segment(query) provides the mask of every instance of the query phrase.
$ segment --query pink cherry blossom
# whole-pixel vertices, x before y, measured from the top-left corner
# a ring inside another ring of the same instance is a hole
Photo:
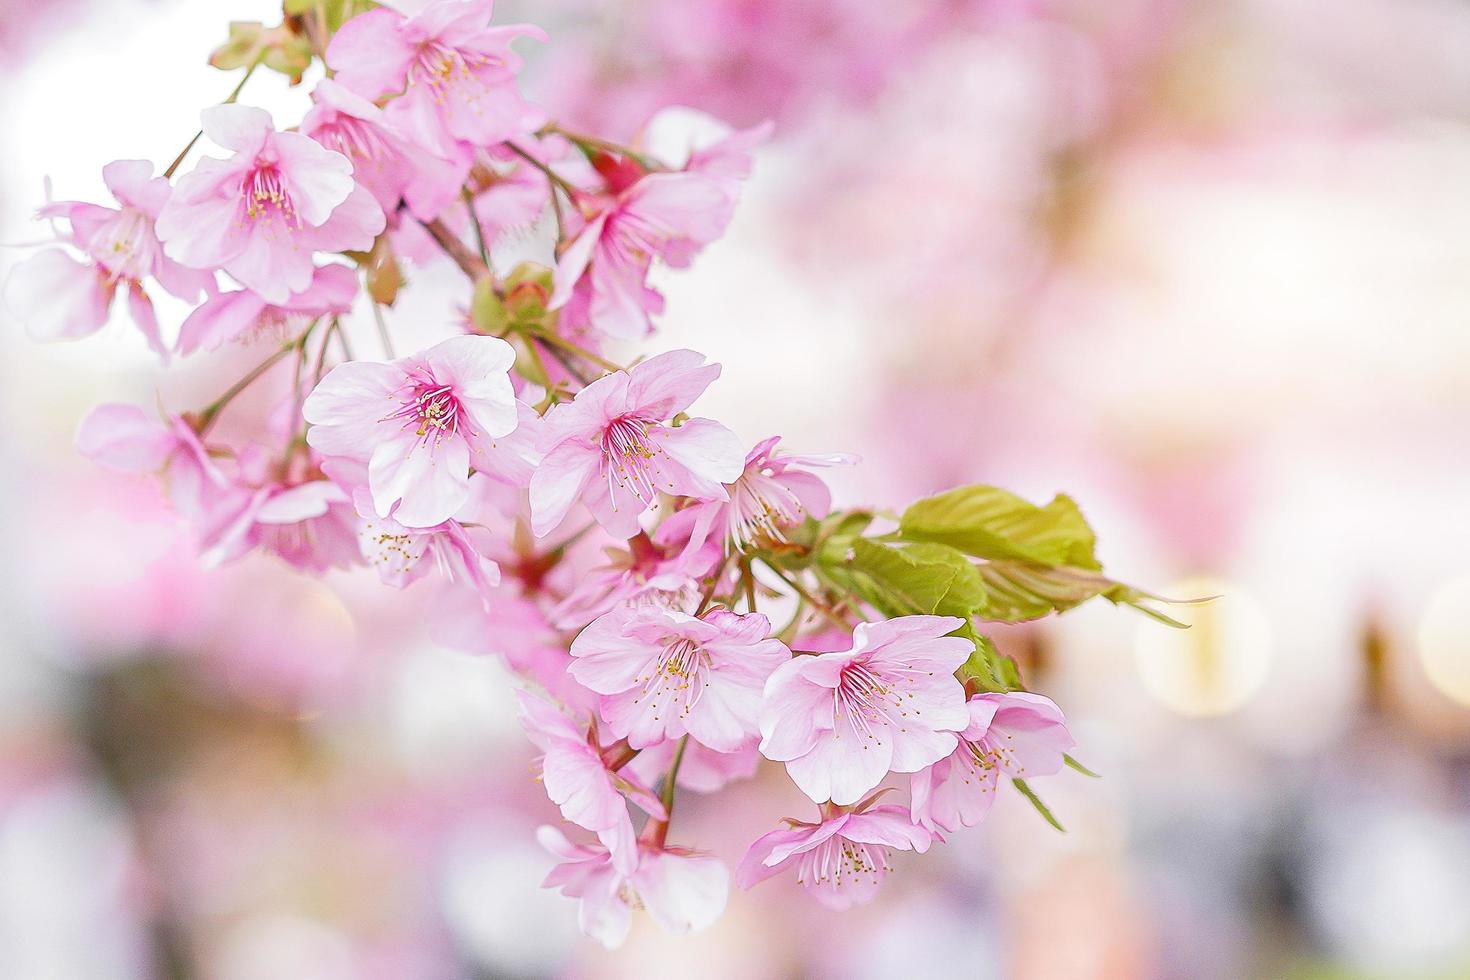
[[[579,924],[583,932],[611,950],[622,945],[629,930],[634,908],[644,908],[664,930],[679,934],[701,931],[716,922],[723,913],[728,899],[729,873],[722,862],[710,855],[675,847],[661,847],[639,842],[636,865],[631,871],[619,868],[604,846],[571,844],[559,830],[543,825],[536,834],[541,844],[560,860],[544,880],[543,887],[559,889],[566,896],[580,898]]]
[[[703,794],[716,793],[730,783],[751,778],[757,771],[761,758],[756,746],[757,740],[753,738],[733,751],[719,752],[691,739],[685,746],[676,782],[677,788]],[[642,750],[628,766],[628,770],[651,784],[661,778],[669,769],[679,742],[667,741]]]
[[[132,405],[106,404],[95,409],[80,424],[75,441],[80,453],[110,468],[128,472],[155,473],[162,477],[172,508],[192,526],[201,549],[208,549],[249,504],[253,491],[232,478],[212,456],[188,421],[179,417],[170,417],[166,425],[148,417],[142,410]]]
[[[545,753],[541,761],[541,779],[550,801],[558,806],[566,819],[597,834],[612,856],[613,864],[626,874],[637,865],[638,853],[626,801],[631,800],[655,819],[667,820],[668,814],[658,797],[632,775],[610,770],[590,732],[585,732],[554,706],[527,692],[517,691],[522,723],[530,740]]]
[[[699,618],[669,609],[648,607],[610,612],[590,623],[571,644],[572,674],[583,685],[603,695],[600,711],[612,732],[637,749],[686,735],[716,751],[734,751],[757,731],[763,686],[773,670],[790,658],[790,651],[778,640],[769,638],[770,621],[762,615],[713,610]]]
[[[427,527],[407,527],[391,517],[378,517],[365,466],[358,461],[334,456],[322,462],[322,469],[347,496],[354,508],[353,541],[362,558],[377,571],[381,581],[392,587],[402,589],[437,572],[448,589],[445,595],[460,593],[474,597],[482,609],[487,610],[502,576],[495,558],[498,543],[492,530],[483,521],[485,505],[481,491],[489,478],[476,472],[470,479],[470,492],[465,503],[451,518]]]
[[[830,492],[822,480],[804,468],[851,464],[857,459],[847,454],[805,455],[775,454],[779,437],[772,437],[756,445],[747,456],[743,473],[732,483],[726,485],[728,500],[698,502],[676,513],[660,525],[656,538],[661,541],[684,537],[689,548],[699,548],[712,541],[722,548],[743,550],[758,539],[785,541],[784,530],[807,518],[824,519],[830,508]]]
[[[705,499],[727,499],[723,484],[737,478],[743,466],[739,440],[717,421],[695,418],[673,427],[666,422],[687,408],[719,374],[719,365],[705,364],[702,354],[681,349],[658,355],[627,370],[608,374],[579,391],[573,401],[555,406],[547,415],[546,455],[530,484],[534,531],[541,536],[556,528],[576,501],[581,500],[606,531],[625,540],[639,531],[639,516],[657,501],[659,492]]]
[[[591,285],[589,318],[594,327],[613,338],[639,339],[653,329],[648,314],[662,309],[662,297],[647,285],[648,272],[655,257],[677,267],[687,266],[699,249],[721,236],[730,220],[735,202],[729,186],[723,181],[693,172],[660,172],[647,174],[615,196],[582,202],[591,211],[586,224],[566,248],[556,264],[551,308],[560,308],[571,299],[574,286],[588,273]]]
[[[60,240],[86,256],[81,262],[61,248],[47,248],[15,267],[7,283],[5,298],[34,339],[45,341],[80,338],[94,333],[106,323],[119,286],[126,292],[132,318],[155,353],[167,355],[153,306],[143,284],[152,277],[169,293],[193,303],[201,293],[215,288],[212,274],[184,267],[165,255],[154,225],[171,192],[167,179],[152,176],[152,163],[139,160],[118,160],[104,167],[103,180],[121,206],[117,209],[79,202],[55,202],[41,209],[39,217],[64,220],[69,228]]]
[[[446,646],[474,654],[498,656],[515,673],[545,691],[563,705],[585,714],[595,710],[599,696],[576,683],[568,671],[571,661],[564,640],[551,625],[537,602],[518,591],[507,575],[504,583],[485,599],[474,598],[463,592],[455,592],[436,605],[430,631],[431,638]],[[638,768],[635,774],[644,779],[644,771]]]
[[[315,251],[368,250],[385,226],[384,214],[370,193],[354,182],[349,159],[298,133],[276,131],[270,114],[257,108],[227,103],[202,112],[203,129],[212,141],[235,154],[228,159],[204,158],[192,172],[180,178],[173,194],[158,216],[157,229],[168,257],[198,270],[220,268],[271,303],[282,304],[312,284]]]
[[[567,594],[550,612],[552,623],[562,629],[579,629],[597,617],[617,607],[650,605],[675,607],[683,600],[697,598],[697,577],[712,571],[721,556],[717,544],[708,544],[697,551],[680,539],[667,545],[651,539],[645,534],[636,534],[629,540],[627,549],[605,548],[607,563],[587,569]]]
[[[944,636],[964,623],[956,617],[909,616],[855,627],[851,650],[796,657],[776,670],[767,681],[760,723],[761,751],[769,760],[786,762],[789,775],[813,801],[850,805],[877,786],[889,771],[913,773],[954,752],[958,732],[969,723],[964,690],[952,673],[973,653],[973,643],[965,638]]]
[[[326,62],[336,73],[337,82],[368,100],[397,95],[387,106],[386,117],[412,141],[444,159],[464,159],[468,148],[486,147],[529,132],[541,124],[545,114],[522,99],[514,76],[522,61],[510,48],[511,41],[522,35],[545,41],[545,32],[529,24],[490,27],[493,0],[436,0],[412,18],[384,6],[353,17],[334,35],[326,54]]]
[[[709,114],[684,106],[668,106],[656,112],[642,129],[635,144],[671,168],[688,171],[731,182],[731,192],[738,194],[740,182],[748,178],[753,168],[753,149],[768,139],[774,130],[774,122],[766,121],[742,130],[736,130]]]
[[[186,355],[200,349],[212,350],[229,341],[252,341],[258,339],[281,343],[295,336],[313,320],[329,314],[341,314],[350,311],[358,290],[357,275],[346,266],[331,264],[315,269],[309,286],[301,292],[293,294],[283,303],[273,304],[251,290],[240,290],[221,293],[207,300],[186,319],[181,327],[176,349],[179,354]]]
[[[368,480],[377,516],[411,528],[432,527],[450,519],[468,501],[470,469],[495,453],[495,440],[513,433],[517,425],[517,407],[508,374],[515,351],[502,340],[483,336],[464,336],[448,339],[418,354],[388,363],[355,361],[337,365],[314,389],[303,405],[310,445],[322,454],[356,459],[368,463]]]
[[[1025,692],[975,694],[968,702],[969,720],[953,753],[912,776],[913,811],[916,821],[932,830],[956,831],[960,826],[975,826],[989,811],[1001,773],[1017,778],[1051,775],[1063,769],[1065,753],[1075,745],[1060,710],[1050,698]]]
[[[207,565],[218,565],[235,559],[256,548],[275,554],[298,569],[318,572],[360,564],[357,515],[345,493],[329,480],[317,479],[291,485],[274,481],[253,489],[241,511],[209,541],[202,543],[201,560]]]
[[[414,217],[429,222],[457,197],[467,168],[436,157],[406,139],[376,104],[358,95],[334,79],[322,79],[312,93],[314,105],[301,121],[300,132],[330,149],[342,154],[352,162],[354,180],[370,192],[385,213],[390,215],[405,201]]]
[[[851,812],[833,812],[816,825],[787,819],[792,829],[773,831],[759,838],[749,849],[736,871],[736,883],[744,890],[795,865],[799,882],[820,904],[838,911],[873,899],[890,869],[888,860],[890,849],[926,852],[933,838],[929,831],[913,824],[908,809],[894,805],[872,807],[870,799]]]

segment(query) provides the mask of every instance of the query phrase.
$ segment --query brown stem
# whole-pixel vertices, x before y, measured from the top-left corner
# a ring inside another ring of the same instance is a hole
[[[478,281],[491,275],[489,267],[439,220],[435,220],[421,223],[441,248],[462,270],[471,280]]]

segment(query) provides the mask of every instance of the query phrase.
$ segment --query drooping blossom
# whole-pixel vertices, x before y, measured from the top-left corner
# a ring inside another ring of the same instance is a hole
[[[420,353],[388,363],[353,361],[335,366],[304,401],[303,415],[311,425],[307,438],[311,446],[324,455],[354,459],[368,463],[368,481],[377,515],[411,528],[432,527],[450,519],[469,500],[469,471],[494,454],[496,440],[513,432],[517,424],[517,407],[508,373],[514,361],[514,350],[502,340],[483,336],[461,336],[446,340]]]
[[[611,855],[612,864],[626,875],[638,865],[638,852],[626,801],[631,800],[653,818],[667,820],[668,814],[658,797],[631,774],[612,770],[605,761],[591,731],[581,729],[553,705],[527,692],[517,691],[522,723],[529,739],[542,750],[541,779],[550,801],[558,806],[566,819],[596,834]]]
[[[610,547],[604,549],[606,563],[585,570],[565,596],[549,613],[553,624],[562,629],[579,629],[597,617],[619,606],[657,605],[671,608],[697,595],[697,579],[714,568],[720,557],[718,546],[709,544],[697,550],[687,546],[687,542],[677,539],[667,544],[640,533],[628,540],[626,549]]]
[[[850,805],[875,788],[889,771],[913,773],[954,752],[958,732],[970,724],[963,687],[952,674],[974,652],[971,640],[943,635],[963,625],[956,617],[910,616],[856,626],[850,650],[796,657],[776,670],[767,681],[760,721],[761,751],[769,760],[785,762],[790,776],[813,801]]]
[[[341,314],[350,311],[358,289],[357,277],[351,269],[338,263],[316,268],[309,286],[301,292],[292,294],[284,303],[274,304],[249,289],[224,292],[208,299],[191,314],[181,326],[176,348],[178,354],[187,355],[199,349],[212,350],[227,342],[261,339],[279,344],[296,335],[314,319],[331,314]]]
[[[537,830],[538,842],[561,861],[547,875],[542,887],[559,889],[564,895],[581,899],[578,924],[584,933],[611,950],[622,945],[630,928],[633,909],[644,908],[665,931],[678,934],[702,931],[722,916],[728,899],[729,873],[724,864],[713,856],[683,848],[638,843],[636,865],[632,870],[620,869],[605,847],[594,845],[574,845],[557,829],[544,825]]]
[[[585,273],[591,280],[589,319],[595,328],[613,338],[637,340],[652,330],[649,313],[662,311],[662,296],[646,284],[654,258],[676,267],[687,266],[696,252],[722,235],[732,215],[735,201],[725,182],[694,172],[657,172],[646,174],[622,191],[599,198],[584,198],[582,203],[589,213],[586,223],[568,245],[556,264],[551,308],[565,306]]]
[[[953,753],[912,776],[912,798],[915,821],[932,830],[953,832],[961,826],[974,826],[982,820],[991,806],[1001,773],[1017,778],[1051,775],[1064,768],[1064,755],[1075,745],[1059,708],[1050,698],[1025,692],[975,694],[968,702],[969,724],[960,734],[959,743]]]
[[[685,746],[676,778],[677,788],[703,794],[716,793],[730,783],[754,777],[762,758],[756,748],[757,739],[752,738],[732,752],[717,751],[691,739]],[[628,770],[651,784],[661,778],[668,772],[679,742],[668,741],[643,749],[628,765]]]
[[[473,654],[499,657],[514,673],[542,689],[568,709],[585,714],[595,710],[599,696],[577,683],[568,671],[571,661],[563,637],[551,626],[539,604],[519,591],[512,579],[512,568],[502,564],[502,584],[483,600],[456,589],[435,605],[429,631],[432,640],[445,646]],[[646,777],[642,768],[634,771],[639,778],[657,780],[658,774]]]
[[[750,847],[736,871],[736,882],[743,890],[795,866],[799,882],[820,904],[838,911],[873,899],[890,869],[889,852],[894,849],[925,853],[932,840],[931,832],[913,823],[908,809],[896,805],[872,806],[873,797],[849,812],[834,811],[815,824],[786,819],[792,829],[773,831],[761,837]]]
[[[143,284],[152,277],[168,292],[188,302],[197,302],[201,293],[215,288],[211,273],[184,267],[164,254],[154,223],[171,195],[167,179],[152,176],[152,163],[140,160],[117,160],[103,168],[103,180],[121,207],[112,208],[81,202],[54,202],[41,209],[39,217],[66,221],[67,229],[60,241],[82,253],[85,259],[79,261],[62,248],[46,248],[15,267],[6,285],[5,299],[35,339],[45,341],[80,338],[94,333],[106,323],[119,287],[126,293],[132,318],[155,353],[167,355],[153,306]]]
[[[408,527],[390,517],[379,517],[369,488],[367,468],[357,460],[335,457],[324,460],[320,467],[347,496],[353,508],[354,544],[364,561],[376,571],[383,583],[395,588],[405,588],[435,573],[440,579],[439,591],[446,597],[459,593],[474,597],[481,609],[487,609],[502,576],[496,559],[498,538],[486,522],[482,494],[475,494],[489,479],[479,472],[470,477],[471,490],[466,502],[452,517],[432,526]]]
[[[321,79],[312,93],[313,105],[303,118],[299,131],[322,145],[347,157],[352,163],[354,180],[370,192],[385,213],[391,215],[403,201],[414,217],[427,222],[434,219],[457,197],[467,168],[437,157],[405,138],[380,107],[347,88],[336,79]]]
[[[444,159],[463,160],[471,147],[487,147],[529,132],[544,122],[544,113],[521,98],[514,78],[522,63],[509,44],[520,35],[545,41],[543,30],[528,24],[490,27],[493,0],[436,0],[412,18],[386,6],[365,12],[344,23],[327,47],[326,60],[338,83],[370,101],[396,95],[386,106],[386,118],[412,141]]]
[[[807,455],[776,454],[775,449],[780,437],[771,437],[756,445],[747,456],[742,474],[725,488],[729,499],[697,502],[666,519],[658,528],[657,539],[661,542],[684,537],[688,548],[696,549],[713,540],[721,549],[743,550],[761,538],[784,542],[784,531],[807,517],[822,520],[830,510],[830,492],[824,482],[804,468],[851,464],[856,458],[845,454]]]
[[[183,176],[157,219],[157,231],[168,257],[194,269],[222,269],[272,304],[283,304],[312,284],[315,251],[368,250],[385,226],[384,213],[368,191],[354,182],[349,159],[296,132],[276,132],[271,116],[262,109],[226,103],[202,111],[203,133],[234,155],[227,159],[203,158],[191,173]]]
[[[692,172],[729,182],[730,191],[738,195],[740,182],[749,177],[754,165],[753,150],[768,139],[774,130],[774,122],[766,121],[738,131],[713,116],[686,106],[668,106],[655,113],[644,126],[635,142],[635,148],[640,148],[671,168]]]
[[[194,428],[183,417],[170,417],[166,424],[151,418],[135,405],[105,404],[94,409],[79,425],[75,443],[81,454],[101,464],[120,471],[157,474],[161,479],[174,510],[191,525],[200,549],[208,549],[248,505],[252,492],[229,475],[203,444]]]
[[[769,638],[771,624],[764,615],[713,610],[698,618],[676,610],[654,607],[615,610],[594,620],[571,643],[572,674],[581,684],[603,695],[600,712],[613,734],[627,739],[635,750],[686,735],[716,751],[734,751],[757,732],[763,686],[773,670],[790,658],[790,651],[778,640]]]
[[[719,374],[719,368],[694,351],[680,350],[663,353],[626,370],[608,374],[579,391],[572,402],[559,404],[547,414],[546,455],[530,483],[534,531],[542,536],[556,527],[578,499],[585,504],[604,530],[626,540],[639,531],[639,517],[656,502],[660,492],[703,499],[727,499],[724,483],[734,480],[744,467],[739,440],[722,424],[697,417],[675,427],[667,422],[688,407]]]

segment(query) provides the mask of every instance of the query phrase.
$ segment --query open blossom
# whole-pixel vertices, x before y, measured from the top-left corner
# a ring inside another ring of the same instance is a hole
[[[743,473],[732,483],[726,485],[728,500],[700,501],[680,511],[661,524],[656,535],[660,542],[684,536],[690,549],[698,549],[709,541],[741,551],[761,538],[784,542],[784,530],[801,522],[806,517],[822,520],[830,510],[830,492],[824,482],[805,468],[850,464],[856,458],[845,454],[807,455],[776,454],[775,449],[780,437],[771,437],[756,445],[747,456]]]
[[[470,469],[495,453],[495,439],[509,435],[517,427],[517,407],[508,373],[514,359],[513,349],[502,340],[483,336],[464,336],[448,339],[416,355],[386,363],[355,361],[337,365],[314,389],[303,405],[310,445],[324,455],[355,459],[368,463],[368,481],[377,515],[408,527],[429,528],[450,519],[468,501]]]
[[[889,771],[913,773],[952,753],[958,743],[956,733],[970,723],[962,685],[952,674],[973,653],[973,643],[963,638],[945,636],[964,622],[956,617],[909,616],[855,627],[850,650],[796,657],[776,670],[767,681],[760,723],[762,753],[771,760],[785,762],[790,776],[813,801],[850,805],[877,786]]]
[[[220,293],[207,300],[192,313],[181,326],[176,348],[179,354],[186,355],[200,349],[212,350],[227,342],[262,339],[279,344],[296,335],[313,320],[329,314],[342,314],[350,310],[358,289],[357,275],[346,266],[333,264],[316,268],[309,287],[276,305],[248,289]]]
[[[1025,692],[976,694],[968,701],[969,724],[960,734],[959,744],[953,753],[912,777],[913,810],[916,821],[932,830],[955,831],[961,826],[974,826],[988,813],[1001,772],[1014,778],[1052,775],[1064,768],[1064,755],[1075,745],[1060,710],[1050,698]]]
[[[354,180],[371,193],[386,214],[392,214],[402,200],[416,218],[430,222],[457,196],[466,169],[430,154],[405,138],[381,108],[332,79],[322,79],[312,92],[313,106],[301,121],[300,132],[352,161]]]
[[[336,82],[369,100],[397,95],[386,107],[386,117],[411,140],[443,158],[459,160],[467,156],[466,147],[486,147],[526,133],[540,125],[545,116],[522,98],[516,87],[515,74],[522,62],[509,45],[519,35],[545,40],[545,32],[529,24],[490,27],[493,0],[435,0],[413,18],[384,6],[353,17],[334,35],[325,55],[327,63],[336,73]]]
[[[679,267],[686,266],[698,250],[722,235],[733,213],[734,198],[726,183],[694,172],[649,172],[617,195],[589,201],[584,205],[592,210],[586,224],[564,250],[555,267],[552,308],[560,308],[572,298],[573,289],[584,274],[590,275],[591,293],[589,317],[593,326],[613,338],[639,339],[652,329],[648,314],[662,309],[662,297],[646,283],[654,258]]]
[[[552,623],[562,629],[576,629],[619,606],[657,605],[674,608],[681,600],[696,596],[697,578],[712,570],[721,557],[717,547],[706,546],[697,550],[690,548],[682,539],[668,544],[638,533],[629,540],[627,549],[606,548],[607,562],[583,573],[569,592],[550,612]]]
[[[119,286],[126,292],[132,318],[156,353],[167,354],[153,307],[143,283],[153,277],[167,292],[192,303],[215,285],[211,273],[186,268],[164,254],[154,224],[171,193],[167,179],[152,176],[152,163],[139,160],[118,160],[103,168],[103,180],[121,207],[111,208],[80,202],[55,202],[41,209],[39,217],[64,220],[69,228],[62,242],[80,251],[86,259],[79,261],[62,248],[46,248],[17,266],[8,280],[5,297],[33,338],[44,341],[81,338],[99,330],[107,321]]]
[[[899,806],[872,806],[870,799],[850,812],[836,812],[816,824],[787,820],[793,829],[774,831],[763,836],[752,845],[736,870],[736,883],[744,890],[795,865],[799,882],[821,904],[837,911],[872,900],[890,869],[888,861],[891,849],[925,852],[933,839],[929,831],[914,824],[907,809]]]
[[[699,618],[678,611],[655,607],[611,611],[588,625],[571,644],[571,673],[581,684],[603,695],[600,711],[612,732],[637,749],[686,735],[716,751],[734,751],[756,732],[764,682],[776,668],[790,658],[790,651],[779,640],[769,639],[770,621],[761,615],[714,610]]]
[[[193,527],[200,549],[208,549],[247,506],[252,492],[230,477],[208,451],[189,422],[179,417],[170,417],[167,424],[159,423],[134,405],[104,404],[94,409],[80,424],[75,440],[79,453],[109,468],[129,472],[159,474],[174,510]]]
[[[698,932],[710,926],[723,914],[728,899],[729,873],[724,864],[712,856],[686,849],[638,843],[636,866],[630,870],[620,870],[604,846],[571,844],[559,830],[543,825],[536,834],[541,844],[561,861],[547,876],[542,887],[559,889],[566,896],[580,898],[579,925],[583,932],[609,949],[620,947],[629,931],[633,909],[642,907],[664,930],[674,933]]]
[[[574,503],[581,500],[607,532],[627,540],[639,532],[639,517],[656,502],[659,492],[705,499],[726,499],[724,484],[740,474],[743,456],[738,439],[725,426],[711,420],[695,418],[673,427],[666,422],[687,408],[719,374],[719,368],[694,351],[680,350],[660,354],[629,369],[606,375],[579,391],[572,402],[555,406],[547,415],[546,455],[530,484],[534,531],[543,536],[558,526]]]
[[[637,865],[638,853],[627,805],[629,798],[653,818],[667,820],[668,814],[658,797],[631,774],[611,771],[596,743],[556,707],[525,691],[517,691],[522,723],[529,739],[543,751],[540,776],[549,799],[559,807],[565,819],[597,834],[619,870],[629,874]]]
[[[347,158],[298,133],[276,131],[270,114],[258,108],[228,104],[205,109],[201,118],[206,136],[235,155],[227,159],[204,158],[192,172],[182,177],[156,222],[167,256],[193,269],[222,269],[269,302],[280,304],[311,286],[315,251],[368,250],[385,226],[385,216],[371,194],[352,180],[352,164]]]

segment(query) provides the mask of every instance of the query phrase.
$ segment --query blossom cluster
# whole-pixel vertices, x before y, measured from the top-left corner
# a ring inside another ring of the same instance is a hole
[[[679,793],[718,793],[776,763],[813,805],[753,840],[732,877],[742,889],[789,870],[821,904],[839,909],[873,898],[896,850],[922,852],[983,819],[1004,778],[1050,816],[1025,781],[1072,767],[1072,737],[1056,704],[1033,692],[976,624],[1036,620],[1097,596],[1133,605],[1151,597],[1103,577],[1088,526],[1065,496],[1039,508],[995,488],[971,486],[914,503],[896,521],[871,510],[835,510],[821,471],[857,462],[850,454],[789,454],[775,435],[748,446],[724,423],[691,413],[721,369],[696,350],[669,350],[621,363],[613,352],[650,336],[665,300],[649,281],[654,267],[685,268],[727,229],[768,124],[738,131],[703,118],[677,154],[653,147],[665,114],[623,143],[563,128],[520,92],[517,41],[547,41],[536,26],[492,24],[492,0],[435,0],[412,11],[344,0],[309,7],[249,44],[247,73],[301,45],[322,68],[305,115],[289,128],[233,97],[202,112],[202,135],[220,149],[182,173],[193,143],[159,176],[149,161],[118,160],[102,170],[115,205],[53,201],[39,211],[58,237],[14,270],[5,297],[38,340],[81,338],[102,329],[120,292],[130,321],[164,360],[240,344],[263,348],[262,361],[205,407],[157,416],[137,405],[101,405],[80,424],[78,449],[109,468],[156,474],[209,564],[267,551],[308,575],[366,565],[394,589],[422,581],[435,632],[448,643],[501,656],[524,683],[518,701],[546,793],[566,822],[538,835],[557,863],[545,882],[580,900],[583,930],[610,947],[622,941],[637,908],[671,931],[705,928],[724,912],[732,875],[719,857],[669,840]],[[387,319],[410,270],[446,260],[464,272],[463,318],[442,324],[445,339],[399,358]],[[280,366],[294,379],[257,439],[220,440],[214,424],[240,393]],[[152,302],[159,290],[194,306],[167,339]],[[502,242],[541,236],[545,260],[503,267]],[[384,359],[354,358],[349,336],[363,321],[378,328]],[[906,783],[908,804],[885,801]]]

